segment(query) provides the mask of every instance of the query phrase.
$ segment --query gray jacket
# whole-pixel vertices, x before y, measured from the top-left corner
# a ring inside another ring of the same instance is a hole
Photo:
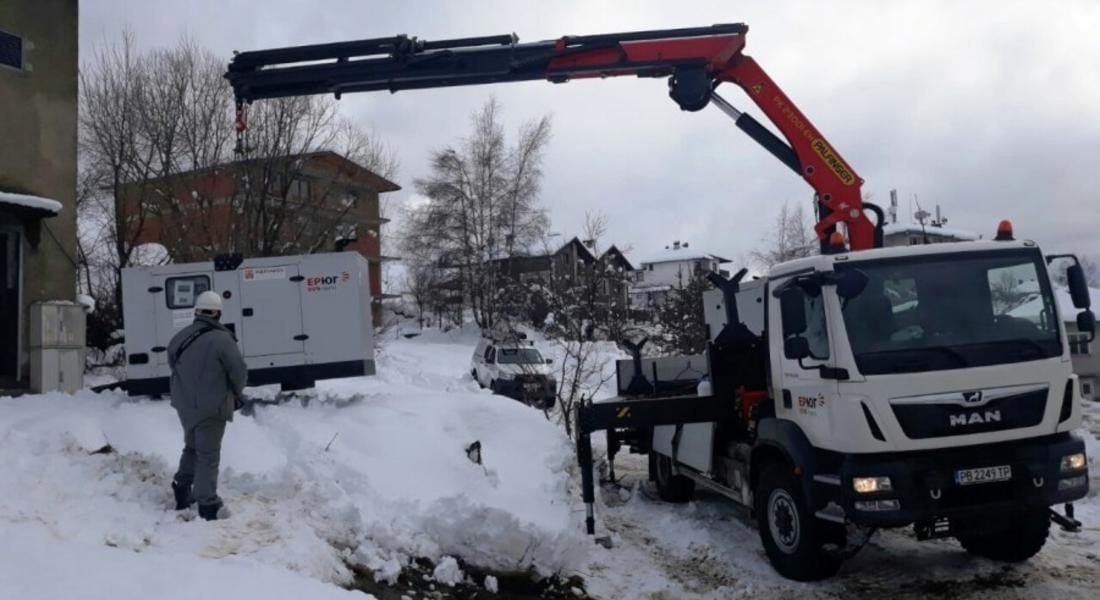
[[[194,322],[177,333],[170,342],[167,349],[171,373],[170,385],[171,405],[179,411],[182,419],[193,424],[215,416],[229,422],[233,419],[234,399],[241,395],[247,380],[247,366],[238,348],[233,334],[216,320],[203,316],[196,316]],[[192,335],[203,329],[211,329],[197,337],[180,353],[180,348]]]

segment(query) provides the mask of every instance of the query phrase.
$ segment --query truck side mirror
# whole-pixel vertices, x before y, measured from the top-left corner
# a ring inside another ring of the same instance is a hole
[[[797,285],[786,285],[779,294],[780,308],[783,334],[785,338],[802,334],[807,328],[805,313],[805,293]]]
[[[1094,313],[1090,310],[1087,309],[1082,311],[1076,317],[1077,329],[1080,333],[1088,334],[1090,337],[1088,341],[1092,341],[1095,337],[1096,321]]]
[[[784,354],[786,358],[800,361],[811,356],[808,340],[800,335],[795,335],[784,340]]]
[[[1074,264],[1067,268],[1066,272],[1067,278],[1067,282],[1072,300],[1075,307],[1081,309],[1086,309],[1090,307],[1091,303],[1090,295],[1083,269],[1080,264]]]

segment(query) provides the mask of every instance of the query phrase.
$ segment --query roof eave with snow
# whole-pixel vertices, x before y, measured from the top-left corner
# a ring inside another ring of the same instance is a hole
[[[55,216],[60,213],[63,207],[62,203],[52,199],[31,195],[0,191],[0,209],[14,213],[20,216],[41,219]]]

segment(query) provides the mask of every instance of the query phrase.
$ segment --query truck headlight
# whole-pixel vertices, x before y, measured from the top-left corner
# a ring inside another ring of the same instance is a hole
[[[852,482],[853,488],[857,493],[864,494],[874,493],[892,490],[892,483],[889,477],[881,476],[879,477],[859,477],[853,478]]]
[[[1086,455],[1082,452],[1064,456],[1061,458],[1061,472],[1069,472],[1084,469],[1087,465],[1087,460]]]

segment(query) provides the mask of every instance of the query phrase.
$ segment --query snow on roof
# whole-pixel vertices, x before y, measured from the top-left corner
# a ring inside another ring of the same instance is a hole
[[[901,233],[919,235],[925,232],[932,235],[951,237],[961,240],[977,240],[981,238],[977,233],[966,230],[942,227],[938,227],[928,226],[923,228],[918,224],[888,223],[883,226],[884,235],[889,235]]]
[[[76,297],[76,302],[84,306],[87,312],[90,313],[94,312],[95,306],[95,300],[91,296],[84,294],[78,294]]]
[[[703,259],[714,259],[721,263],[727,263],[732,261],[716,255],[705,252],[696,248],[682,246],[678,247],[669,247],[649,255],[639,261],[640,264],[653,264],[667,262],[676,262]]]
[[[1055,302],[1058,308],[1060,319],[1064,322],[1074,322],[1080,310],[1075,307],[1067,287],[1054,286]],[[1043,309],[1043,302],[1040,296],[1035,296],[1007,313],[1012,317],[1037,319]],[[1096,307],[1100,306],[1100,288],[1090,288],[1091,306]]]
[[[47,211],[55,215],[61,211],[63,206],[61,202],[51,199],[36,196],[0,191],[0,203],[23,207],[38,210]]]
[[[640,286],[635,286],[630,289],[629,294],[643,294],[668,291],[672,289],[672,285],[663,284],[658,285]]]

